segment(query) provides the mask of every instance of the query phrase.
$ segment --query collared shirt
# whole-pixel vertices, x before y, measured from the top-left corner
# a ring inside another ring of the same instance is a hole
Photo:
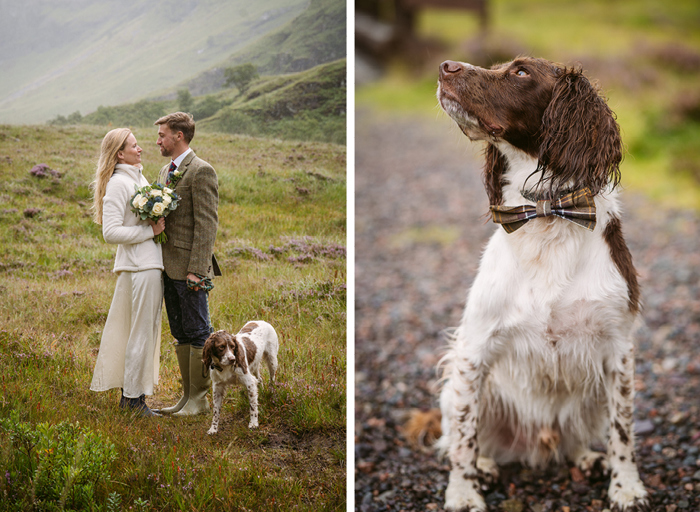
[[[189,147],[186,151],[173,160],[171,160],[171,163],[175,163],[176,169],[180,167],[180,165],[185,158],[193,150]],[[160,173],[158,179],[159,182],[164,184],[166,182],[168,174],[168,167],[165,167]]]
[[[178,169],[180,165],[184,159],[192,150],[193,149],[189,148],[186,151],[173,160],[172,159],[173,162],[176,166]]]

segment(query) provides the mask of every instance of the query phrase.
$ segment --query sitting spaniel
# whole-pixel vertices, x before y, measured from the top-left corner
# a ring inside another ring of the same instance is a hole
[[[260,366],[264,359],[269,371],[271,384],[274,385],[278,363],[277,358],[279,346],[277,333],[269,323],[262,321],[252,321],[245,324],[241,330],[234,336],[222,330],[212,333],[205,343],[202,355],[204,365],[211,370],[212,390],[214,406],[212,422],[208,434],[217,434],[222,402],[227,388],[239,381],[246,387],[250,406],[250,417],[249,428],[258,428],[258,383],[260,379]]]
[[[609,471],[611,478],[608,495],[612,510],[629,512],[648,509],[647,493],[639,477],[635,459],[633,428],[633,403],[635,352],[631,332],[640,311],[640,292],[631,256],[622,234],[618,195],[622,143],[614,114],[580,69],[564,67],[542,59],[521,58],[486,70],[463,62],[445,61],[440,66],[437,96],[442,107],[469,139],[486,141],[484,179],[492,220],[498,224],[485,250],[462,317],[444,360],[444,383],[440,397],[443,436],[437,443],[448,454],[451,464],[445,508],[452,511],[486,511],[479,478],[497,476],[497,464],[519,461],[536,466],[567,459],[587,472],[596,465]],[[590,446],[607,438],[607,454],[592,451]]]

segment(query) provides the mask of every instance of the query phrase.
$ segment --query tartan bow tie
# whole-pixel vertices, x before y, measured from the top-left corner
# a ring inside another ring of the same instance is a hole
[[[595,205],[592,192],[587,188],[583,188],[562,195],[556,199],[532,199],[538,203],[534,205],[524,205],[515,207],[496,205],[491,205],[490,209],[494,223],[500,223],[507,233],[511,233],[522,227],[525,223],[534,218],[541,217],[557,216],[575,223],[591,231],[595,228],[596,221]]]

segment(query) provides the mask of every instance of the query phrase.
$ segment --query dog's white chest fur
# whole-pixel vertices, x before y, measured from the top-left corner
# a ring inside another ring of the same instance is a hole
[[[554,218],[551,223],[531,223],[510,236],[499,229],[494,234],[484,254],[478,275],[471,289],[461,325],[455,337],[454,353],[483,354],[486,360],[476,361],[491,368],[485,384],[517,419],[513,429],[532,438],[538,426],[581,422],[589,407],[605,408],[605,361],[609,359],[620,339],[626,340],[634,318],[625,301],[625,281],[616,273],[600,237],[590,238],[580,227]],[[521,442],[522,450],[493,450],[500,461],[526,459],[537,465],[557,454],[543,453]],[[610,277],[603,280],[596,277],[605,273]],[[600,426],[592,429],[602,435]],[[620,297],[619,301],[611,301],[609,297]],[[490,432],[487,426],[480,432]]]
[[[461,323],[455,334],[446,369],[446,377],[452,381],[456,375],[464,377],[463,386],[446,386],[442,391],[443,431],[449,432],[457,427],[463,443],[478,446],[481,454],[499,463],[521,461],[537,466],[567,458],[584,467],[603,456],[587,449],[594,442],[603,442],[610,428],[610,407],[621,407],[614,399],[624,387],[625,401],[631,395],[630,382],[622,378],[623,384],[613,384],[613,373],[630,374],[633,357],[629,336],[637,314],[629,309],[626,282],[617,270],[602,236],[592,236],[581,228],[559,218],[529,223],[510,235],[498,227],[483,255],[478,274],[471,288]],[[478,408],[479,431],[472,431],[469,421],[455,423],[455,416],[469,412],[470,402]],[[618,205],[609,197],[599,208],[603,220]],[[446,435],[441,444],[446,451],[455,450]],[[466,399],[480,385],[479,400]],[[638,492],[638,481],[632,473],[630,485]],[[619,354],[628,354],[621,364]],[[595,228],[600,232],[604,223]]]

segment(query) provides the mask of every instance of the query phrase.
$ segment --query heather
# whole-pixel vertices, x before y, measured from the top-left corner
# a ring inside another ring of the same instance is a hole
[[[104,243],[99,226],[91,221],[89,186],[105,129],[96,127],[0,126],[0,351],[0,510],[345,510],[346,472],[346,147],[322,143],[296,143],[217,133],[198,133],[193,142],[193,150],[217,169],[220,189],[219,228],[215,252],[223,272],[209,298],[213,327],[236,332],[247,320],[262,319],[274,325],[280,336],[278,386],[270,388],[265,368],[260,393],[260,428],[248,430],[248,398],[241,388],[232,389],[225,398],[218,436],[207,436],[211,416],[143,419],[118,409],[119,390],[97,393],[89,391],[93,367],[116,279],[111,271],[116,247]],[[164,314],[159,386],[147,402],[153,407],[173,404],[179,397],[179,374]],[[164,162],[155,145],[155,129],[134,129],[143,151],[146,178],[153,179]]]

